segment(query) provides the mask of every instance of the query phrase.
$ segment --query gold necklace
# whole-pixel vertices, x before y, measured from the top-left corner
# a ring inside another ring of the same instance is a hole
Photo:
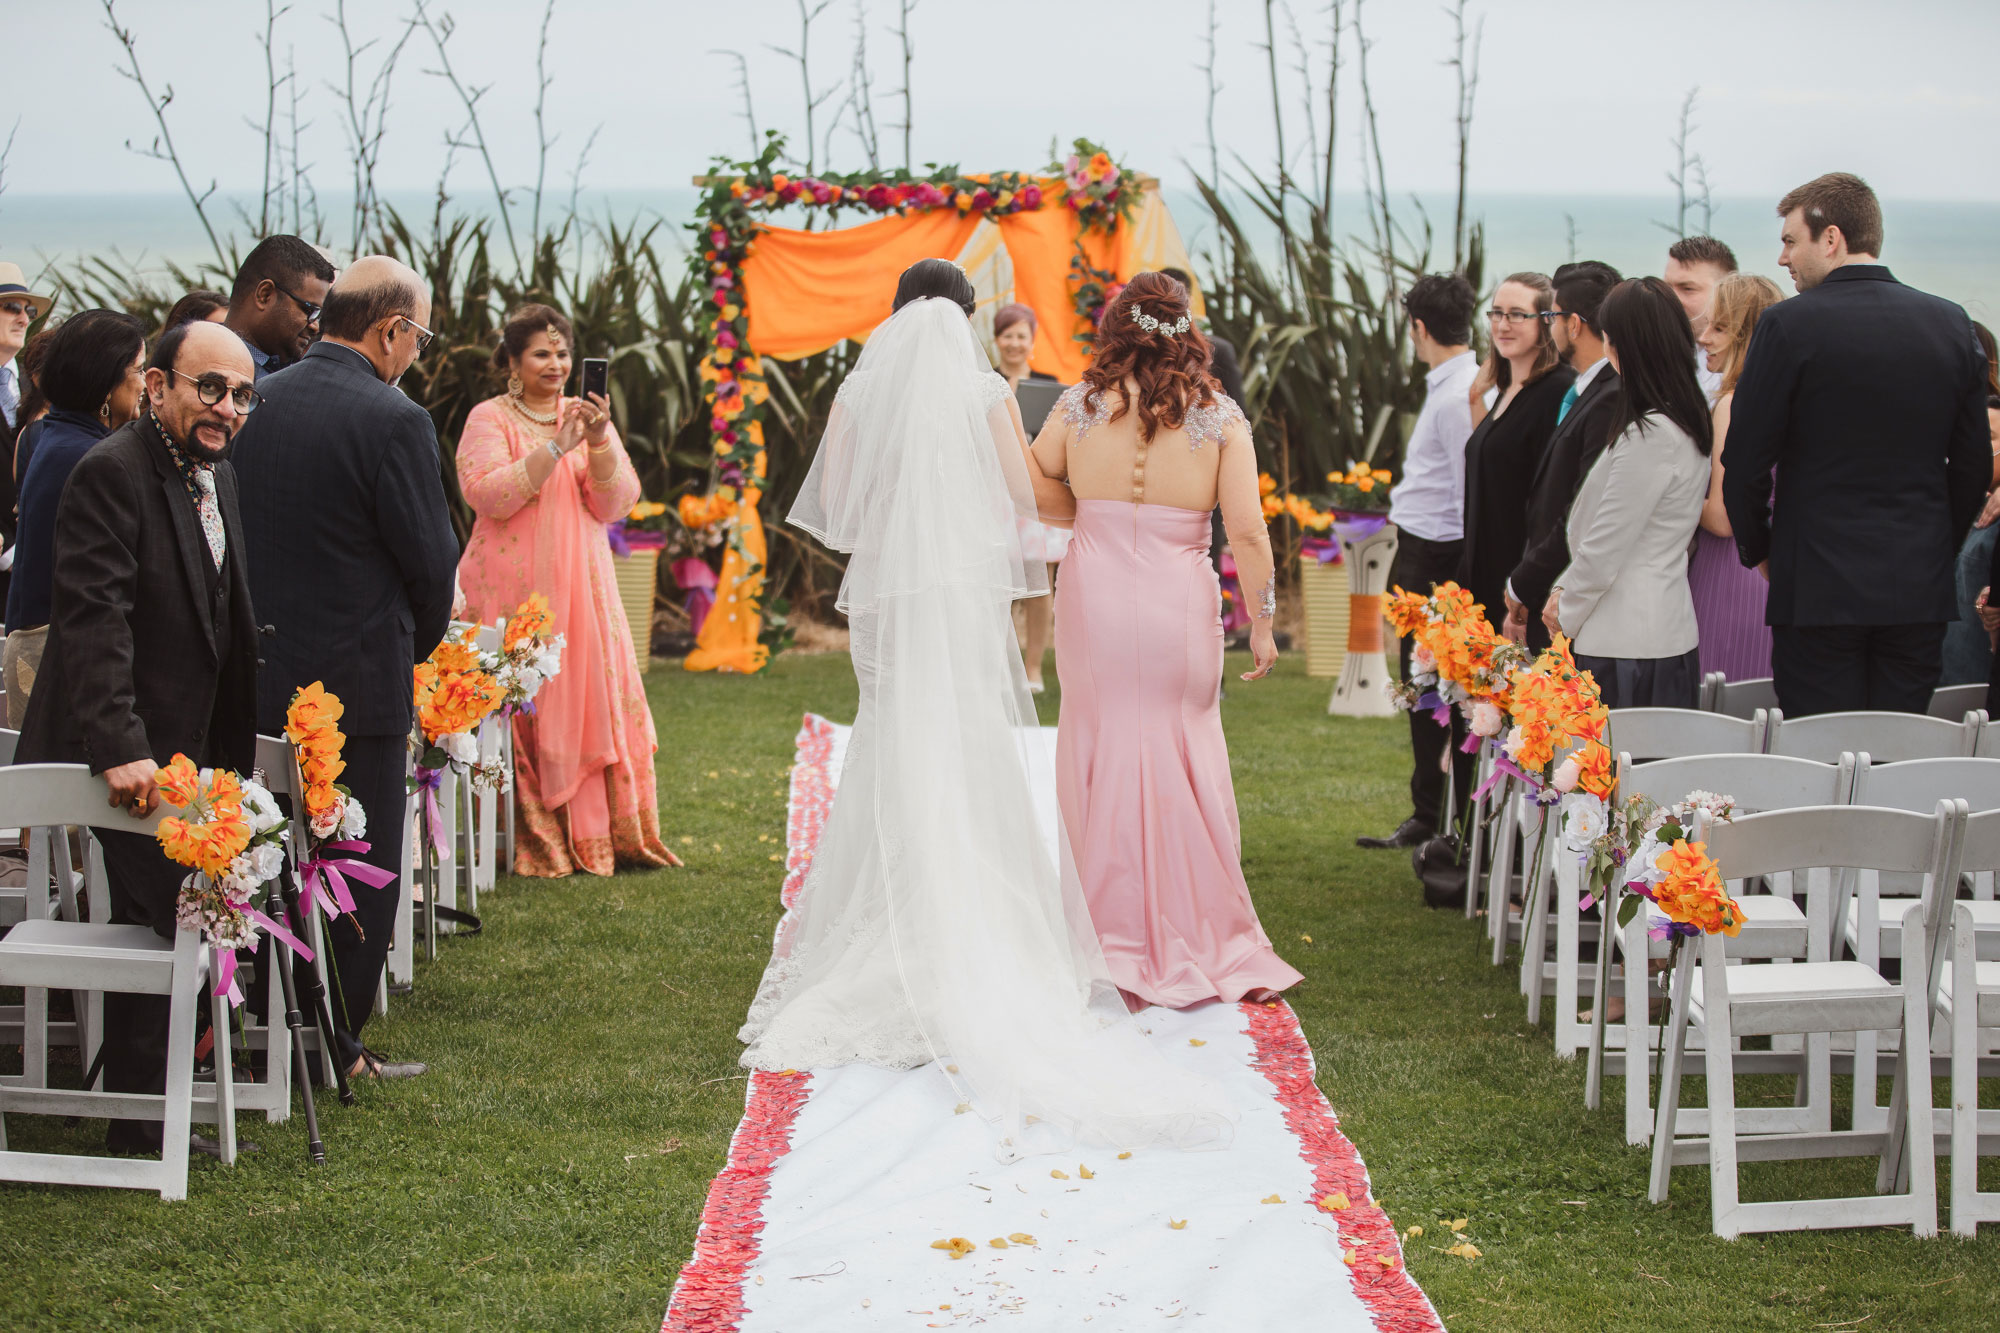
[[[553,426],[558,422],[560,415],[560,399],[557,411],[546,414],[537,413],[528,408],[520,395],[510,393],[507,398],[510,407],[523,418],[532,423],[543,426]]]

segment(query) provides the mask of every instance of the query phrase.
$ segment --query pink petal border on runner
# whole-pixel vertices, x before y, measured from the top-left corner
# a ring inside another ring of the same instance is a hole
[[[1299,1142],[1301,1158],[1314,1170],[1315,1201],[1337,1192],[1346,1194],[1351,1206],[1336,1213],[1342,1244],[1352,1249],[1351,1279],[1354,1291],[1380,1333],[1444,1333],[1443,1324],[1426,1296],[1406,1272],[1396,1227],[1383,1209],[1373,1201],[1366,1167],[1354,1145],[1340,1131],[1336,1114],[1316,1083],[1313,1056],[1294,1012],[1283,1001],[1241,1003],[1255,1048],[1255,1063],[1273,1087],[1285,1124]]]

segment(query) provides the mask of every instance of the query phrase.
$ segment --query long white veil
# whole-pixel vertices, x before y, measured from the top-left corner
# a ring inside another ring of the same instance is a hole
[[[792,925],[780,942],[742,1032],[748,1067],[782,1069],[860,1062],[906,1068],[935,1061],[965,1104],[994,1124],[1002,1158],[1089,1142],[1128,1148],[1163,1142],[1192,1148],[1226,1143],[1235,1118],[1218,1089],[1170,1064],[1143,1039],[1110,980],[1074,876],[1059,876],[1038,832],[1019,729],[1037,725],[1009,616],[1013,599],[1047,592],[1042,563],[1023,559],[1017,519],[1036,513],[1024,458],[1005,404],[1006,383],[991,371],[960,308],[944,299],[915,300],[877,329],[841,389],[818,454],[788,520],[850,556],[838,603],[848,616],[861,701],[837,793]]]

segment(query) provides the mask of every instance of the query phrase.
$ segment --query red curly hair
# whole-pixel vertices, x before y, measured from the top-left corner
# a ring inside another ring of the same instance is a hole
[[[1180,429],[1191,406],[1213,404],[1222,390],[1209,371],[1211,351],[1207,338],[1191,320],[1187,288],[1161,272],[1147,271],[1134,276],[1105,309],[1099,328],[1093,362],[1083,375],[1086,407],[1094,407],[1104,391],[1118,390],[1122,400],[1110,419],[1116,421],[1136,406],[1142,441],[1149,443],[1160,430]],[[1142,312],[1164,326],[1150,332],[1134,318]],[[1185,316],[1190,326],[1178,335],[1167,330]],[[1136,396],[1123,393],[1127,377],[1137,384]]]

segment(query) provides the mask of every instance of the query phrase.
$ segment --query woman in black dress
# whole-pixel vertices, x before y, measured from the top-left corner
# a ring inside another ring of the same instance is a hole
[[[1483,606],[1497,628],[1505,617],[1504,581],[1521,558],[1525,544],[1528,502],[1538,467],[1576,373],[1561,363],[1548,326],[1538,316],[1553,307],[1554,290],[1548,276],[1523,271],[1500,282],[1487,315],[1492,348],[1469,392],[1474,429],[1466,445],[1464,517],[1465,544],[1458,580]]]

